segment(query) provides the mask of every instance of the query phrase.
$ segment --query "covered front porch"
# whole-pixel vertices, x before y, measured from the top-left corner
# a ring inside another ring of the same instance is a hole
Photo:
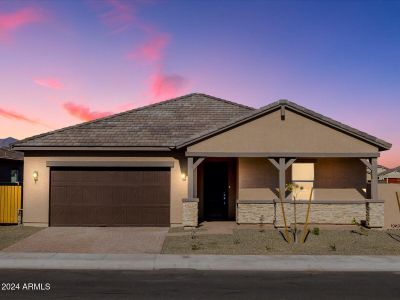
[[[293,222],[296,216],[299,223],[305,222],[308,200],[311,199],[309,223],[322,224],[351,224],[354,220],[372,227],[383,227],[384,203],[378,197],[377,159],[380,155],[380,151],[386,150],[390,147],[387,143],[376,138],[288,101],[283,100],[272,105],[264,107],[246,117],[216,130],[207,132],[179,146],[186,151],[188,170],[188,198],[183,202],[184,209],[183,218],[184,226],[196,226],[203,215],[202,207],[209,202],[208,193],[204,193],[202,200],[199,188],[199,176],[206,180],[207,174],[200,175],[198,168],[203,164],[214,159],[232,160],[236,167],[235,171],[236,185],[232,185],[229,193],[228,206],[228,211],[234,214],[235,221],[240,224],[269,223],[279,227],[284,225],[283,210],[289,226]],[[287,184],[295,184],[304,188],[292,192],[288,191]],[[371,180],[367,183],[367,167],[371,172]]]
[[[183,202],[183,226],[188,227],[196,227],[202,221],[234,220],[238,224],[269,224],[279,227],[284,227],[283,208],[289,227],[297,218],[297,223],[305,223],[309,201],[311,200],[309,223],[316,224],[350,225],[355,221],[371,227],[382,227],[384,222],[384,202],[378,198],[377,155],[337,154],[315,153],[311,154],[301,153],[284,153],[265,156],[258,154],[226,154],[187,153],[188,179],[188,197]],[[296,190],[288,191],[289,184],[298,186]],[[372,175],[370,182],[367,182],[367,168]]]

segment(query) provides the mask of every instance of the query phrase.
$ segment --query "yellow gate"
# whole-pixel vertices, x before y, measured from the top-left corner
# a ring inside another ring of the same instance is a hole
[[[0,224],[18,224],[18,212],[21,207],[22,186],[18,185],[10,186],[5,185],[1,186],[0,184]]]

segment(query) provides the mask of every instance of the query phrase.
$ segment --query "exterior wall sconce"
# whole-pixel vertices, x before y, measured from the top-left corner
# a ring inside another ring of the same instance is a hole
[[[186,181],[187,177],[188,176],[184,173],[182,173],[181,176],[182,180],[185,181]]]
[[[38,181],[39,175],[38,171],[34,171],[32,177],[33,175],[34,182],[36,183]]]

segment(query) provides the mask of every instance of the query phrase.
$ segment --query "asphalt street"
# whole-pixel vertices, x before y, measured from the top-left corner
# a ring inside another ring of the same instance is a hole
[[[49,299],[185,299],[353,299],[400,299],[400,272],[355,273],[349,272],[340,273],[336,272],[296,272],[204,271],[182,270],[136,271],[104,271],[94,270],[90,271],[80,270],[75,271],[67,270],[4,270],[0,271],[0,280],[1,284],[0,299],[30,299],[34,298]]]

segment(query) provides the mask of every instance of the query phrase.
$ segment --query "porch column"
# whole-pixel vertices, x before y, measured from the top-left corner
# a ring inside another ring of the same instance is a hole
[[[365,159],[361,158],[360,160],[365,164],[368,169],[370,169],[371,173],[371,200],[378,200],[378,183],[377,164],[377,158]]]
[[[286,171],[296,160],[295,158],[291,159],[290,158],[287,162],[285,158],[279,158],[279,164],[275,159],[269,158],[267,159],[278,169],[279,173],[279,194],[281,199],[285,201],[286,196],[285,189],[286,189],[285,185],[286,185],[285,179],[286,175]]]
[[[279,158],[279,188],[280,198],[283,200],[285,200],[286,196],[286,187],[285,189],[286,181],[285,183],[286,177],[285,158]]]
[[[198,223],[198,204],[199,200],[197,198],[197,168],[204,159],[205,158],[199,158],[194,162],[193,157],[188,157],[187,169],[188,189],[188,195],[187,199],[183,199],[183,210],[182,223],[185,228],[190,228],[197,227]]]
[[[372,158],[371,161],[372,166],[371,173],[371,199],[374,200],[378,200],[378,183],[377,164],[377,158]]]
[[[188,159],[188,199],[198,198],[197,197],[197,167],[203,162],[205,158],[198,158],[194,163],[194,159],[190,156]]]
[[[186,172],[188,172],[187,176],[188,180],[188,200],[189,200],[193,199],[194,193],[193,195],[194,188],[193,181],[194,183],[193,176],[194,178],[193,169],[193,159],[194,158],[190,157],[188,159],[188,167],[187,165],[188,171]]]

